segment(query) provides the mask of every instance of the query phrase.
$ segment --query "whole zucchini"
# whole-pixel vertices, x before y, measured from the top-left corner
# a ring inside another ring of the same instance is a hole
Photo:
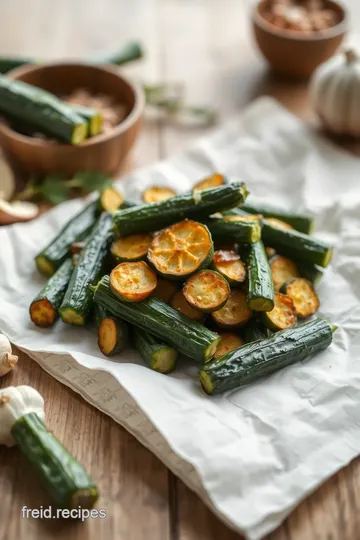
[[[36,63],[33,61],[34,60],[27,57],[17,56],[9,57],[11,56],[0,56],[0,73],[4,74],[14,69],[23,65],[27,64]]]
[[[64,262],[48,281],[47,283],[33,301],[30,306],[30,315],[31,319],[37,326],[44,327],[51,326],[55,321],[58,315],[58,311],[60,307],[73,271],[73,263],[71,258],[67,258]]]
[[[22,452],[42,479],[48,491],[59,508],[92,508],[98,498],[98,491],[94,482],[80,463],[68,453],[61,443],[48,431],[44,423],[36,413],[32,412],[21,416],[13,425],[11,432]]]
[[[69,221],[66,224],[55,238],[34,258],[39,271],[46,276],[51,276],[56,270],[65,260],[68,256],[70,252],[71,244],[84,238],[88,235],[95,222],[98,205],[97,199],[89,204]]]
[[[87,122],[73,110],[71,106],[62,101],[52,94],[46,91],[28,84],[21,81],[10,79],[0,74],[0,111],[4,114],[24,122],[28,122],[32,125],[61,140],[73,144],[79,144],[87,137]]]
[[[257,202],[247,201],[241,208],[245,211],[251,214],[260,214],[265,217],[273,217],[281,220],[290,225],[300,232],[307,234],[311,234],[313,230],[315,221],[312,215],[305,213],[299,213],[292,210],[280,209],[265,202]]]
[[[220,340],[219,335],[209,330],[201,324],[182,314],[155,297],[149,297],[139,303],[131,303],[122,301],[111,292],[109,280],[109,276],[104,276],[94,289],[94,302],[102,306],[114,315],[142,329],[150,332],[172,346],[179,352],[201,362],[207,362],[214,356],[217,345]]]
[[[118,50],[98,58],[96,64],[105,64],[122,65],[138,59],[142,58],[143,54],[143,50],[141,44],[138,42],[133,41],[126,43]]]
[[[178,356],[178,354],[176,350],[158,339],[144,330],[134,327],[132,332],[133,342],[135,348],[146,363],[151,369],[160,373],[169,373],[174,370]]]
[[[130,234],[136,233],[156,231],[187,218],[197,221],[203,219],[216,212],[232,208],[242,203],[245,199],[248,193],[244,184],[234,183],[201,192],[189,193],[173,197],[169,199],[156,203],[139,205],[133,208],[129,208],[125,210],[120,210],[114,214],[114,228],[117,236],[126,236]]]
[[[274,289],[271,271],[262,241],[259,241],[252,244],[249,244],[246,250],[248,285],[248,304],[251,309],[257,311],[271,311],[274,306]]]
[[[92,304],[92,293],[89,287],[97,282],[103,269],[104,264],[112,238],[112,218],[110,214],[103,213],[97,222],[84,248],[81,253],[79,260],[74,270],[62,303],[59,311],[62,320],[68,324],[80,326],[84,325],[89,314]]]
[[[211,218],[205,221],[201,220],[209,229],[214,240],[219,243],[225,241],[229,241],[237,243],[251,243],[259,241],[261,237],[261,225],[258,220],[244,221],[229,221],[219,218]]]
[[[207,363],[199,373],[201,384],[205,392],[209,394],[218,393],[236,388],[258,380],[280,369],[305,359],[326,348],[331,344],[334,328],[324,319],[318,318],[299,326],[275,333],[272,337],[249,343],[227,354],[220,359]]]

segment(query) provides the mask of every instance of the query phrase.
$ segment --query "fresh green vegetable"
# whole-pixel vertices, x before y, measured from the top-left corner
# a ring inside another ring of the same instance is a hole
[[[0,56],[0,73],[4,74],[16,68],[26,64],[37,63],[31,59],[27,57],[17,56],[9,57],[11,56]]]
[[[205,392],[209,394],[224,392],[256,381],[276,371],[299,361],[304,360],[316,353],[328,347],[332,341],[332,334],[334,330],[325,319],[318,318],[299,326],[276,333],[272,337],[247,344],[219,359],[206,364],[200,371],[200,381]]]
[[[306,213],[299,213],[292,210],[280,209],[270,205],[265,202],[257,202],[247,201],[241,208],[245,211],[251,214],[260,214],[265,217],[274,217],[287,223],[299,231],[306,234],[311,234],[314,227],[314,217]]]
[[[98,203],[93,201],[67,222],[58,235],[36,256],[35,261],[39,271],[46,276],[51,276],[56,270],[65,260],[68,256],[72,243],[87,237],[95,222]]]
[[[221,218],[214,217],[202,222],[207,226],[210,231],[214,241],[219,242],[229,241],[241,244],[246,243],[253,243],[259,241],[261,237],[261,224],[258,220],[238,221],[232,221]],[[202,193],[208,193],[206,191]]]
[[[75,145],[80,143],[87,137],[87,122],[80,116],[67,104],[63,102],[50,93],[21,81],[9,79],[5,76],[0,75],[0,110],[3,114],[22,121],[26,121],[44,131],[61,140]]]
[[[67,258],[64,262],[49,280],[37,296],[32,302],[30,306],[30,315],[31,319],[37,326],[44,327],[51,326],[55,321],[58,315],[58,310],[60,307],[73,271],[73,263],[71,258]]]
[[[102,129],[103,122],[103,118],[101,112],[91,108],[71,104],[71,108],[75,111],[74,112],[85,120],[88,126],[88,132],[90,136],[95,136],[101,133]]]
[[[250,308],[255,311],[271,311],[274,306],[274,289],[271,272],[263,244],[261,241],[249,245],[246,250],[248,283],[248,304]]]
[[[68,324],[80,326],[84,325],[89,314],[92,304],[92,293],[89,287],[97,282],[103,269],[105,260],[112,237],[111,226],[112,228],[112,218],[110,214],[103,213],[97,222],[89,238],[71,277],[69,285],[59,311],[62,320]]]
[[[109,356],[119,353],[124,349],[127,344],[129,333],[127,324],[109,313],[101,306],[97,304],[94,308],[95,319],[98,327],[98,344],[99,348],[104,355]]]
[[[132,335],[133,337],[133,343],[136,349],[148,366],[153,370],[164,374],[169,373],[175,369],[178,354],[176,350],[162,342],[157,338],[145,331],[135,327],[134,326]]]
[[[20,417],[13,425],[11,432],[22,452],[42,479],[49,493],[60,508],[76,508],[80,506],[84,508],[92,508],[98,498],[98,492],[97,487],[84,468],[75,458],[70,455],[62,445],[46,428],[44,423],[36,413],[32,412]]]
[[[170,198],[167,200],[151,204],[143,204],[136,207],[118,211],[114,215],[114,227],[115,231],[118,236],[125,236],[135,233],[147,232],[159,230],[186,218],[197,220],[203,219],[215,212],[225,210],[241,204],[245,199],[248,193],[244,184],[234,183],[201,192],[190,193]]]
[[[132,61],[142,58],[144,53],[141,43],[133,41],[124,44],[119,50],[112,52],[97,59],[97,64],[106,64],[123,65]]]
[[[104,276],[97,285],[94,292],[94,302],[101,305],[114,315],[141,328],[150,332],[172,346],[180,353],[202,362],[207,362],[214,356],[220,337],[199,323],[183,315],[155,297],[148,297],[144,301],[136,303],[123,302],[112,293],[108,276]]]

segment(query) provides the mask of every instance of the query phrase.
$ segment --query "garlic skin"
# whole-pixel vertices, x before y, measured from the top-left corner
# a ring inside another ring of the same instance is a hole
[[[14,422],[23,416],[30,413],[36,413],[43,421],[45,420],[44,405],[44,400],[38,391],[31,387],[23,385],[24,386],[10,387],[0,390],[0,445],[5,445],[9,447],[14,446],[16,443],[11,433]]]
[[[15,201],[11,203],[5,201],[0,198],[0,225],[9,225],[17,222],[21,222],[28,221],[37,217],[39,211],[38,206],[34,204],[29,202]]]
[[[320,66],[315,72],[312,78],[310,88],[310,95],[311,101],[315,110],[325,127],[331,132],[340,135],[348,135],[356,137],[360,137],[360,55],[355,50],[349,49],[342,54],[335,56]]]
[[[14,368],[18,360],[17,356],[12,354],[12,350],[11,345],[8,339],[4,334],[0,334],[0,377],[7,374],[10,370]]]

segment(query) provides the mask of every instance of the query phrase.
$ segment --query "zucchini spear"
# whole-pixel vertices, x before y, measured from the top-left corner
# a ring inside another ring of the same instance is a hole
[[[10,387],[0,390],[0,444],[11,446],[17,443],[21,451],[40,477],[52,499],[61,508],[75,508],[79,507],[89,509],[93,507],[98,498],[98,491],[95,484],[82,465],[72,456],[66,450],[53,434],[48,431],[44,422],[44,402],[42,397],[34,388],[27,386],[19,386],[17,387]]]
[[[138,328],[134,327],[132,333],[134,346],[148,366],[153,370],[164,374],[169,373],[175,369],[176,362],[178,357],[178,353],[175,349],[164,343],[147,332]]]

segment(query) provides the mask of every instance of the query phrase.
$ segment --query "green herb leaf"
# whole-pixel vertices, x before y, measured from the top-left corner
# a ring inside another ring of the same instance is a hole
[[[76,174],[72,181],[77,182],[77,187],[86,193],[89,193],[96,190],[100,190],[110,183],[109,177],[100,172],[96,171],[84,171],[76,173]],[[75,186],[75,184],[72,185]]]
[[[70,187],[66,183],[66,176],[59,174],[53,174],[46,176],[42,184],[38,186],[37,191],[42,197],[54,205],[58,204],[67,200],[70,192]]]

